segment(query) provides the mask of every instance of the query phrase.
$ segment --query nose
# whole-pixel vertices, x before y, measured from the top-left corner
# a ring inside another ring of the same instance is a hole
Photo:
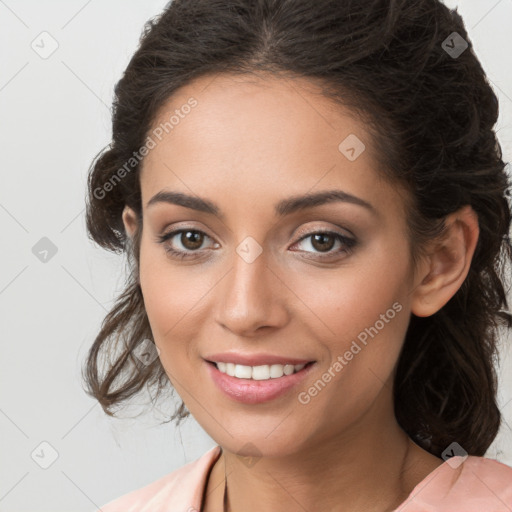
[[[251,337],[265,330],[281,328],[289,321],[289,314],[286,303],[286,287],[283,280],[278,274],[277,269],[273,268],[265,251],[264,251],[253,260],[235,252],[232,261],[232,267],[217,288],[215,300],[216,306],[216,321],[226,329],[239,336]]]

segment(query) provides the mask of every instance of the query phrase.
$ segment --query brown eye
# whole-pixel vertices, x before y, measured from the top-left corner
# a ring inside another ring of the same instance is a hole
[[[318,234],[312,235],[312,246],[316,249],[321,252],[328,251],[332,249],[334,245],[335,241],[335,237],[329,234],[320,233]]]
[[[198,231],[194,231],[188,230],[190,231],[183,231],[180,237],[180,241],[184,248],[190,250],[195,250],[201,247],[204,240],[204,234]]]
[[[206,239],[212,239],[206,234],[199,230],[182,228],[163,235],[158,236],[156,241],[164,246],[165,251],[173,258],[180,259],[195,258],[205,254],[205,248],[203,245]],[[216,249],[219,245],[217,243],[213,243],[210,247]]]
[[[303,252],[311,254],[318,259],[329,258],[336,258],[343,254],[348,255],[356,245],[356,240],[348,237],[336,232],[326,231],[317,231],[304,236],[294,245],[303,246]],[[336,244],[340,244],[338,250],[333,250]],[[308,245],[311,250],[308,250]]]

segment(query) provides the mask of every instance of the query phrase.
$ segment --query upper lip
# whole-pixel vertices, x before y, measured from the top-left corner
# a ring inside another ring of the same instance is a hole
[[[206,360],[212,362],[221,362],[230,363],[248,366],[253,366],[279,364],[290,364],[295,365],[308,363],[313,361],[306,359],[301,359],[292,357],[261,353],[259,354],[245,354],[230,352],[214,354],[205,357]]]

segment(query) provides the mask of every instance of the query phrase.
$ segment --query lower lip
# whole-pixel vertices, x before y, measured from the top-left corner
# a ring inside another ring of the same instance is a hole
[[[235,401],[247,404],[256,404],[269,401],[283,395],[299,384],[308,374],[316,363],[310,363],[298,372],[287,376],[265,380],[242,379],[230,376],[219,371],[215,365],[209,362],[205,362],[211,377],[220,390]]]

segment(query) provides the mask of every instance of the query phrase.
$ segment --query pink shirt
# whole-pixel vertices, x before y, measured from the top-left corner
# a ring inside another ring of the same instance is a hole
[[[444,462],[417,484],[408,497],[395,511],[400,512],[512,512],[512,468],[495,460],[483,457],[469,456],[464,460],[457,455]],[[141,488],[130,492],[107,503],[95,512],[199,512],[209,472],[221,453],[220,445],[209,450],[196,460]]]

